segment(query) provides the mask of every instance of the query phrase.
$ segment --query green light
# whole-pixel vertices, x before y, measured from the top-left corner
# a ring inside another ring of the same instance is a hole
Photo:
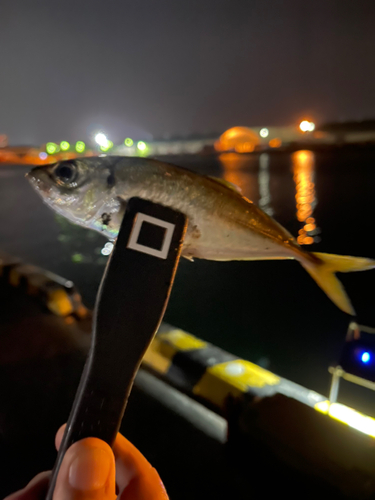
[[[137,148],[138,150],[139,156],[148,156],[150,153],[149,145],[143,141],[139,141],[137,144]]]
[[[66,141],[63,141],[60,143],[60,147],[62,151],[66,151],[70,148],[70,144]]]
[[[53,153],[57,152],[57,145],[54,143],[50,142],[46,144],[46,152],[49,154],[55,154]]]
[[[131,147],[134,143],[132,139],[130,138],[126,138],[124,142],[124,143],[127,147]]]
[[[85,151],[85,147],[86,147],[84,142],[82,141],[77,141],[76,144],[75,148],[78,153],[83,153]]]
[[[106,145],[102,145],[99,147],[101,151],[106,152],[113,147],[113,142],[109,140],[108,139]]]
[[[73,262],[79,263],[83,261],[83,255],[79,253],[74,253],[76,254],[73,254],[71,258]]]

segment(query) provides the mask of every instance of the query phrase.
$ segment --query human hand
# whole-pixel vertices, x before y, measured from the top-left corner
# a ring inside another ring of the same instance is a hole
[[[118,434],[112,451],[108,444],[98,438],[86,438],[73,444],[66,452],[59,471],[52,500],[116,500],[168,500],[168,496],[157,472],[139,451],[125,438],[120,434]],[[47,471],[37,475],[25,488],[9,496],[5,500],[44,500],[47,493],[49,480],[51,472]],[[56,434],[55,443],[58,451],[63,435],[65,426],[62,426]],[[116,495],[116,484],[118,493]]]

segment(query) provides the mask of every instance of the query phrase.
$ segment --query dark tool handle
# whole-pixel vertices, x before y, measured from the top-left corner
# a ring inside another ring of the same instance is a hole
[[[105,271],[99,291],[96,304],[91,347],[67,424],[52,475],[46,499],[52,500],[57,475],[65,453],[74,442],[87,437],[98,437],[112,446],[118,432],[135,376],[144,354],[159,326],[165,311],[179,259],[187,223],[185,216],[171,209],[137,198],[132,198],[128,203],[118,237]]]

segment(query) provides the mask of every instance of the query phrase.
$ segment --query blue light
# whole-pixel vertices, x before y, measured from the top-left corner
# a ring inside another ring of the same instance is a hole
[[[364,363],[368,363],[370,361],[371,357],[369,352],[363,352],[361,356],[361,361]]]

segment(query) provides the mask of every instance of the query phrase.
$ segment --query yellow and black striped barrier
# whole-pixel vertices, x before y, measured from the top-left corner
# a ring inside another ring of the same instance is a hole
[[[143,364],[160,375],[171,384],[223,411],[227,400],[230,396],[238,398],[247,394],[268,395],[275,392],[282,379],[276,375],[251,362],[239,358],[182,330],[163,324],[152,344],[144,356]]]
[[[74,285],[72,281],[63,278],[55,274],[32,265],[24,264],[21,260],[2,253],[0,255],[0,278],[13,287],[21,288],[29,295],[39,298],[48,309],[54,314],[65,317],[73,315],[79,318],[87,317],[88,311],[82,302],[81,297]]]
[[[153,342],[144,356],[143,365],[157,374],[170,384],[198,399],[207,406],[216,408],[220,413],[225,413],[227,400],[235,398],[240,401],[251,400],[255,395],[262,398],[279,394],[300,402],[338,421],[371,437],[375,438],[375,419],[339,403],[330,404],[326,397],[275,374],[249,361],[241,359],[182,330],[163,324]]]
[[[326,397],[277,375],[249,361],[242,359],[188,333],[182,330],[163,323],[143,359],[143,366],[152,371],[167,382],[219,412],[225,413],[228,399],[251,400],[255,395],[262,398],[279,394],[300,402],[371,437],[375,437],[375,419],[339,403],[330,404]],[[0,279],[11,286],[23,289],[27,294],[40,300],[50,312],[58,316],[69,317],[70,321],[79,320],[89,317],[91,313],[82,303],[80,295],[72,282],[52,273],[31,265],[26,265],[19,258],[0,253]]]

